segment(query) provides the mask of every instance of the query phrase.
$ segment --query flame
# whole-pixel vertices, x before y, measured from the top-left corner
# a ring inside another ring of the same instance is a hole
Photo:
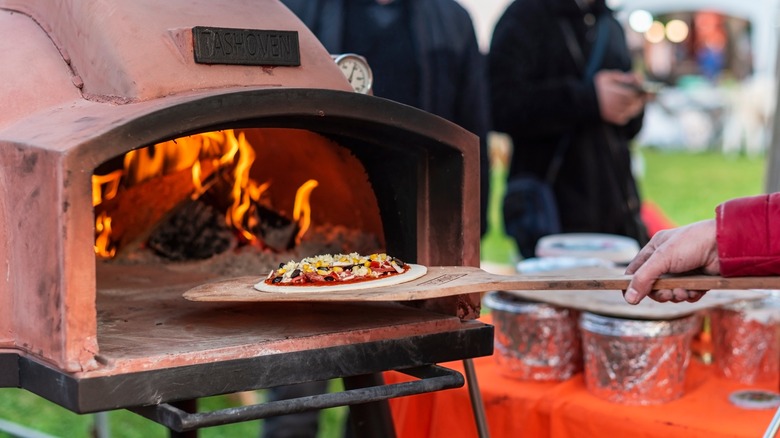
[[[297,221],[299,229],[295,239],[296,244],[300,243],[303,235],[304,235],[310,226],[311,220],[311,207],[309,199],[312,190],[318,186],[318,181],[311,179],[300,186],[296,193],[293,214],[293,220]]]
[[[153,146],[135,150],[128,152],[124,158],[124,168],[123,177],[126,186],[132,186],[153,178],[190,168],[203,157],[203,151],[214,149],[205,147],[210,145],[210,138],[200,134],[157,144]]]
[[[237,138],[234,130],[223,130],[204,133],[180,138],[127,152],[123,158],[123,169],[104,175],[92,175],[93,207],[115,198],[121,187],[128,188],[154,178],[191,168],[193,187],[192,199],[196,199],[208,189],[202,178],[202,164],[208,161],[215,170],[232,167],[233,185],[230,191],[230,204],[225,214],[226,223],[233,228],[245,242],[255,242],[258,238],[250,231],[258,225],[254,210],[262,195],[270,187],[270,181],[260,184],[250,178],[250,171],[255,159],[255,151],[242,131]],[[295,239],[297,244],[310,226],[311,218],[310,193],[319,183],[311,179],[300,187],[296,194],[293,218],[300,227]],[[117,250],[111,235],[111,217],[104,211],[97,216],[95,224],[95,253],[102,257],[113,257]]]
[[[250,180],[250,183],[247,188],[246,192],[251,200],[258,202],[263,194],[270,186],[270,181],[268,181],[258,185],[255,181]],[[248,215],[247,228],[252,229],[258,225],[258,221],[256,215]]]
[[[104,211],[97,217],[95,226],[97,237],[95,243],[95,251],[99,256],[109,258],[114,256],[116,252],[116,249],[113,245],[110,239],[111,231],[111,219]]]
[[[193,183],[194,191],[191,197],[193,199],[197,199],[205,190],[203,185],[201,181],[201,165],[199,160],[193,164],[192,171],[192,179]]]
[[[118,170],[102,176],[98,175],[93,175],[92,179],[93,207],[102,203],[104,199],[109,200],[114,198],[118,192],[123,172]]]
[[[190,168],[192,173],[193,187],[192,199],[196,199],[206,190],[202,183],[202,160],[211,160],[215,169],[231,165],[240,149],[232,130],[203,133],[159,143],[152,146],[127,152],[123,158],[123,169],[114,171],[105,175],[92,175],[93,206],[97,206],[115,197],[122,186],[128,188],[151,179]],[[111,218],[103,211],[96,221],[96,235],[95,250],[98,255],[105,257],[112,257],[116,251],[111,236]],[[253,160],[253,150],[242,136],[242,141],[247,144],[242,148],[252,154],[246,166],[250,166]],[[247,160],[246,156],[241,159]]]
[[[252,204],[248,188],[254,183],[249,177],[249,172],[254,161],[255,155],[253,148],[246,142],[244,133],[241,133],[238,139],[231,133],[228,139],[231,145],[231,152],[234,157],[236,152],[240,152],[238,160],[235,164],[234,177],[234,184],[231,192],[231,196],[233,201],[226,214],[226,221],[227,225],[234,227],[247,242],[251,242],[256,240],[256,236],[248,230],[244,225],[245,219]]]

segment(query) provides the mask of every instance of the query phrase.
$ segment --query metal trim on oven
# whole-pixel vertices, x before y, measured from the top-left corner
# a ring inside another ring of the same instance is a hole
[[[493,326],[478,323],[466,324],[460,330],[431,334],[248,358],[101,377],[75,377],[45,365],[27,357],[19,357],[17,385],[72,411],[80,414],[165,403],[282,385],[375,373],[490,355],[493,349]]]
[[[14,353],[0,353],[0,388],[11,387],[20,387],[19,378],[19,356]]]

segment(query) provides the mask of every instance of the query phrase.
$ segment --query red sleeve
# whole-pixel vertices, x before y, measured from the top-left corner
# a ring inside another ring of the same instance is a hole
[[[780,274],[780,193],[733,199],[716,207],[717,238],[721,275],[726,276],[774,275]]]

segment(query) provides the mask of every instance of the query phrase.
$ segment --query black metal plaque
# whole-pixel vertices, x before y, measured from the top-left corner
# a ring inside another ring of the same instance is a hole
[[[194,58],[196,63],[211,64],[257,65],[270,66],[300,66],[300,52],[298,35],[297,31],[268,30],[238,29],[198,26],[193,28]]]

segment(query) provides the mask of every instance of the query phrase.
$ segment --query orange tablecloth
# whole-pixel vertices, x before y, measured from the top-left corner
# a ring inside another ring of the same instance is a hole
[[[669,219],[658,205],[653,202],[648,200],[643,200],[641,208],[641,216],[642,220],[646,226],[649,236],[651,237],[659,231],[667,229],[673,228],[677,225]]]
[[[729,394],[749,386],[717,377],[713,368],[692,359],[687,373],[685,394],[682,398],[665,404],[645,407],[620,405],[597,398],[586,390],[582,373],[564,382],[523,382],[500,376],[492,356],[474,359],[479,386],[483,399],[491,438],[542,437],[569,438],[597,438],[639,437],[678,438],[762,437],[774,414],[774,409],[762,410],[748,410],[736,407],[728,401]],[[478,437],[467,388],[455,389],[394,399],[390,403],[398,438],[471,438]],[[390,372],[384,375],[388,384],[412,379],[399,373]],[[463,371],[461,361],[441,365]]]

